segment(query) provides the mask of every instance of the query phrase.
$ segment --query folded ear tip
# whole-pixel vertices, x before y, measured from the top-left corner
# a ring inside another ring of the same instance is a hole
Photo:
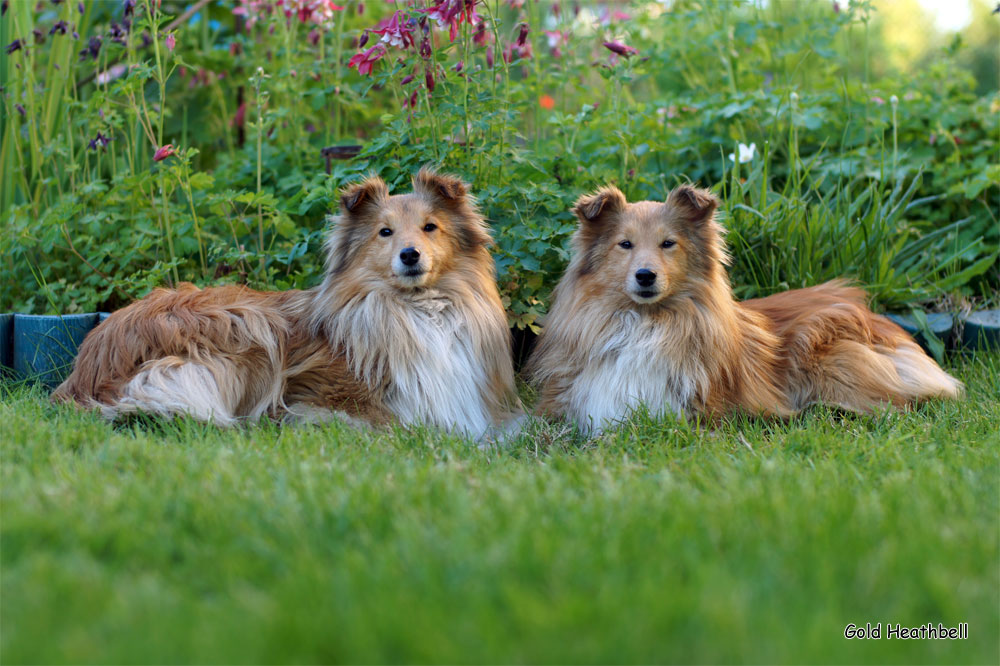
[[[424,166],[419,171],[414,182],[415,187],[423,189],[448,200],[457,200],[463,198],[467,195],[467,185],[459,178],[451,175],[438,173],[432,167]]]
[[[340,199],[342,208],[349,212],[353,212],[358,209],[361,204],[367,201],[384,197],[388,194],[388,187],[383,179],[376,175],[373,175],[360,182],[348,185],[342,192]]]
[[[670,199],[682,202],[687,205],[693,207],[699,211],[713,209],[719,205],[720,201],[710,190],[699,188],[690,184],[682,184],[676,188],[670,195]]]
[[[573,208],[573,212],[580,217],[589,221],[593,221],[599,217],[606,211],[616,211],[622,208],[627,202],[623,193],[616,187],[612,185],[607,185],[593,193],[580,196]]]

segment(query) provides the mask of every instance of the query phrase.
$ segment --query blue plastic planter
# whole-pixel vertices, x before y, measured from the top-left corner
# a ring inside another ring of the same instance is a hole
[[[952,316],[945,313],[926,313],[929,329],[948,347],[954,323]],[[929,352],[928,346],[925,337],[918,327],[916,320],[911,315],[893,314],[886,314],[887,317],[902,328],[913,337],[920,346]]]
[[[71,315],[31,315],[15,314],[13,318],[13,366],[17,375],[23,378],[37,379],[51,388],[55,387],[69,374],[79,346],[87,334],[97,323],[98,317],[96,313]]]
[[[964,324],[963,335],[963,344],[967,347],[974,349],[1000,348],[1000,310],[985,310],[972,313],[963,319]]]
[[[6,373],[13,369],[13,313],[0,314],[0,373]]]

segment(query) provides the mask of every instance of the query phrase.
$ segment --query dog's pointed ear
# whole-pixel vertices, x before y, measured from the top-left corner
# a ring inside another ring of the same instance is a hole
[[[708,190],[697,188],[691,185],[685,184],[674,189],[670,194],[667,200],[667,205],[675,211],[680,218],[690,223],[699,224],[711,219],[720,203],[719,199]]]
[[[381,204],[389,195],[388,187],[382,179],[376,176],[370,176],[364,181],[347,186],[342,192],[340,200],[341,212],[346,215],[355,217],[363,214],[373,205]]]
[[[603,226],[611,216],[621,212],[628,203],[624,195],[617,187],[608,185],[600,189],[596,193],[581,196],[577,201],[573,209],[582,225],[596,225]]]
[[[468,194],[466,185],[459,179],[450,175],[440,174],[424,166],[414,178],[413,183],[415,191],[429,197],[441,206],[447,208],[455,207],[465,203]]]

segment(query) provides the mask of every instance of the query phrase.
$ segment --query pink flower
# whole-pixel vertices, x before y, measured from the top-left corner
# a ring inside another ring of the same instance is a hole
[[[628,46],[619,41],[613,41],[609,42],[604,42],[603,46],[616,54],[627,57],[638,54],[640,52],[633,47]]]
[[[244,16],[246,21],[246,25],[249,29],[259,20],[272,13],[273,8],[269,0],[239,0],[240,5],[232,10],[233,15]]]
[[[604,9],[599,20],[602,25],[608,25],[615,21],[629,21],[632,17],[628,14],[619,10],[611,11],[608,9]]]
[[[382,43],[377,43],[366,51],[357,54],[350,59],[349,63],[349,67],[356,67],[360,75],[367,75],[371,73],[374,64],[380,59],[386,55],[387,51],[385,47]]]
[[[343,11],[345,7],[336,4],[330,0],[278,0],[277,6],[284,6],[285,17],[297,16],[300,23],[312,22],[321,26],[329,26],[333,21],[334,11]]]
[[[405,18],[401,23],[401,10],[396,10],[389,19],[381,21],[375,28],[371,29],[372,33],[381,35],[381,42],[404,49],[415,44],[413,36],[413,28],[406,24]]]
[[[488,68],[491,69],[494,67],[494,54],[493,45],[488,45],[486,52],[486,63]]]
[[[490,41],[490,33],[487,31],[485,21],[481,20],[477,23],[473,38],[474,43],[478,46],[482,46],[486,44]]]
[[[157,149],[153,157],[153,161],[158,162],[165,160],[168,157],[175,154],[175,150],[172,144],[167,144]]]
[[[458,35],[460,24],[464,21],[472,25],[481,21],[475,9],[476,0],[441,0],[436,4],[422,11],[426,12],[428,17],[436,21],[442,28],[448,27],[450,41],[454,41]]]
[[[526,41],[523,45],[519,46],[516,42],[510,44],[505,47],[503,54],[504,62],[511,63],[515,58],[520,59],[531,59],[533,55],[531,46],[531,42]]]
[[[544,31],[548,41],[548,45],[555,57],[561,57],[562,53],[561,47],[568,43],[569,34],[559,31]]]
[[[174,34],[170,32],[165,38],[165,44],[168,51],[171,52],[175,49],[176,41]]]
[[[885,104],[885,100],[878,96],[871,96],[871,101],[878,105],[883,105]]]

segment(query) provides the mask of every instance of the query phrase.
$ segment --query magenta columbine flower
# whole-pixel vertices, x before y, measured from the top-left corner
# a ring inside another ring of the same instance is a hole
[[[626,45],[619,41],[615,40],[616,41],[604,42],[603,46],[616,54],[627,57],[638,54],[639,52],[636,48]]]
[[[460,24],[464,21],[472,25],[476,24],[480,19],[475,9],[476,0],[441,0],[436,4],[424,10],[430,18],[436,21],[442,28],[447,27],[449,31],[449,38],[452,42],[457,38]]]
[[[401,10],[397,10],[386,20],[381,21],[371,32],[381,36],[381,42],[400,48],[405,49],[416,44],[413,37],[413,28],[408,23],[404,17],[401,18]]]
[[[379,60],[386,55],[387,51],[385,47],[382,43],[377,43],[366,51],[357,54],[350,59],[349,63],[349,67],[356,67],[360,75],[369,75],[372,71],[374,64]]]
[[[158,162],[162,161],[172,155],[176,152],[172,144],[167,144],[160,147],[155,153],[153,157],[153,161]]]

